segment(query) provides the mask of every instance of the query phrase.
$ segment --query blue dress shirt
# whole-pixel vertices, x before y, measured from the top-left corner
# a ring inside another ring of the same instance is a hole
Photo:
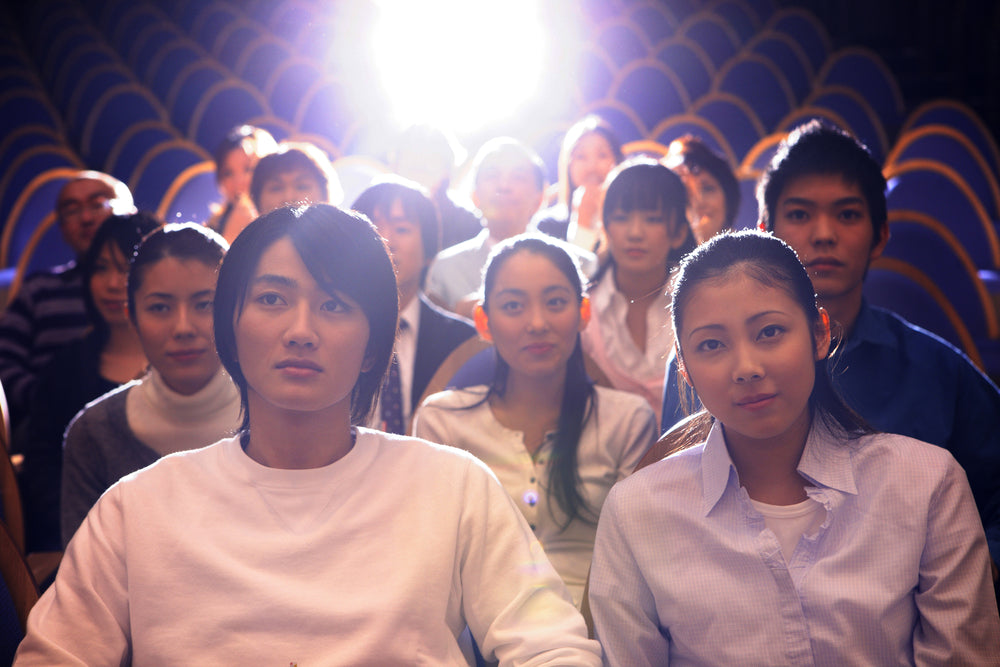
[[[890,312],[863,303],[853,331],[832,359],[831,377],[847,403],[877,429],[884,432],[900,434],[947,448],[965,470],[983,522],[993,559],[1000,564],[1000,391],[966,356],[949,343]],[[678,376],[675,359],[672,352],[667,362],[661,427],[664,432],[688,414],[678,392],[679,386],[694,406],[693,411],[701,407],[696,396]]]
[[[986,541],[964,473],[949,452],[903,436],[880,433],[845,442],[817,424],[811,430],[797,470],[808,483],[807,495],[825,508],[825,518],[815,533],[803,535],[786,563],[779,542],[740,484],[718,423],[705,443],[669,457],[625,479],[611,490],[600,516],[590,580],[590,606],[607,665],[890,665],[1000,665],[1000,622],[993,593]]]

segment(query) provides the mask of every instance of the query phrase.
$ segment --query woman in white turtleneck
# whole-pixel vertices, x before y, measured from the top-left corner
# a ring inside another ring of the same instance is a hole
[[[240,394],[218,359],[214,343],[212,309],[218,269],[228,245],[219,235],[198,224],[169,224],[145,237],[131,262],[127,290],[129,314],[151,367],[144,377],[120,387],[89,404],[71,423],[65,437],[61,508],[61,532],[65,546],[99,496],[118,479],[172,453],[205,446],[233,434],[240,424]]]

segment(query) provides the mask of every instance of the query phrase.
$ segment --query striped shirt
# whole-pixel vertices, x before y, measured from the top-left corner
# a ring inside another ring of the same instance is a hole
[[[63,344],[79,337],[90,326],[83,300],[81,275],[74,262],[47,271],[33,274],[25,279],[21,288],[0,319],[0,376],[11,413],[16,419],[24,415],[38,374]]]

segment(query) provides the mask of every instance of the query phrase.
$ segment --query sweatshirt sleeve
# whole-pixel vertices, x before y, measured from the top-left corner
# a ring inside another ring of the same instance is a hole
[[[122,487],[116,486],[103,496],[72,539],[62,560],[56,580],[40,599],[29,615],[26,636],[15,657],[15,665],[127,665],[131,657],[129,609],[123,536]]]
[[[499,483],[482,464],[470,459],[465,480],[465,503],[461,523],[461,549],[458,555],[463,595],[463,608],[471,631],[487,660],[497,660],[502,666],[581,665],[601,665],[601,651],[598,642],[588,639],[584,620],[574,605],[561,579],[552,567],[524,519]]]

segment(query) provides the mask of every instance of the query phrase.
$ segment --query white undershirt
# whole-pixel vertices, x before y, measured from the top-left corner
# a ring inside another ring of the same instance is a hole
[[[780,544],[785,561],[789,561],[801,537],[805,535],[813,534],[818,530],[826,516],[826,511],[822,504],[810,498],[796,504],[784,506],[771,505],[751,499],[752,506],[764,517],[766,527],[775,534]]]

